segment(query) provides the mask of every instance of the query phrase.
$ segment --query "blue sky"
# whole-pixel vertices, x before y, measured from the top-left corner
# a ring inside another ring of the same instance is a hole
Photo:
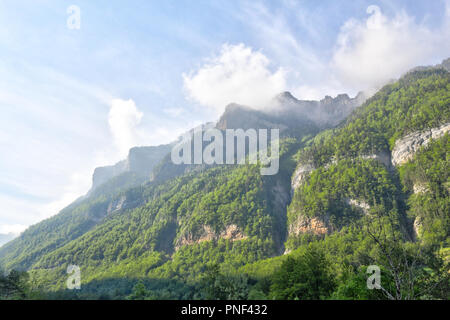
[[[52,215],[89,189],[92,171],[96,166],[112,164],[125,157],[128,149],[136,145],[155,145],[171,141],[186,130],[203,122],[216,120],[227,103],[234,102],[260,107],[279,91],[290,90],[297,98],[315,99],[344,92],[354,95],[361,90],[372,91],[416,65],[435,64],[450,55],[450,0],[351,1],[340,0],[326,1],[131,1],[91,0],[87,1],[2,0],[0,4],[0,183],[0,233],[19,232],[26,227]],[[80,7],[80,29],[68,29],[68,9],[72,4]]]

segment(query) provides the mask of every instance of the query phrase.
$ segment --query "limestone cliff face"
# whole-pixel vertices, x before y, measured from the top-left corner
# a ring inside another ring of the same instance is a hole
[[[294,191],[302,184],[309,175],[315,168],[312,164],[300,164],[296,169],[292,177],[291,184],[291,195],[293,195]]]
[[[258,110],[252,109],[252,108],[234,103],[227,105],[224,114],[220,118],[216,125],[219,130],[234,129],[241,129],[245,130],[252,129],[273,129],[278,128],[282,134],[288,127],[287,124],[283,122],[283,120],[278,118],[272,114],[268,114]]]
[[[306,100],[299,100],[294,97],[288,92],[284,92],[274,98],[271,105],[268,109],[272,114],[275,114],[282,118],[291,119],[308,119],[320,128],[333,127],[335,126],[350,114],[354,109],[362,104],[367,98],[365,94],[361,92],[356,97],[351,98],[346,94],[340,94],[335,97],[327,96],[320,101]]]
[[[433,139],[437,139],[441,137],[450,130],[450,123],[447,123],[439,127],[430,129],[425,131],[415,132],[408,135],[396,141],[395,145],[392,151],[392,165],[397,166],[401,165],[412,159],[415,154],[420,148],[425,146]]]
[[[424,183],[416,182],[413,186],[413,190],[414,194],[418,194],[430,192],[430,189],[428,183]]]
[[[99,167],[94,170],[92,181],[92,189],[94,189],[106,182],[112,178],[121,174],[127,171],[128,169],[128,164],[127,160],[124,160],[112,166],[109,166]]]
[[[150,174],[155,166],[170,152],[172,145],[165,145],[146,147],[137,147],[130,149],[127,159],[119,162],[115,165],[96,168],[93,175],[93,179],[92,190],[96,189],[99,186],[111,179],[126,172],[133,172],[141,176],[146,176],[150,177]]]
[[[332,230],[329,226],[328,220],[327,218],[309,217],[300,214],[293,223],[289,224],[289,236],[297,236],[301,234],[308,233],[318,235],[323,235],[327,234]]]
[[[366,100],[366,96],[362,93],[351,99],[347,94],[340,94],[334,98],[327,96],[320,101],[298,100],[288,92],[283,92],[275,97],[267,106],[254,108],[233,103],[227,106],[224,113],[216,124],[217,128],[222,130],[227,129],[268,129],[279,128],[281,136],[290,129],[301,127],[302,129],[308,128],[312,131],[317,131],[318,128],[326,128],[335,126]]]
[[[413,224],[414,236],[415,240],[416,239],[420,238],[421,234],[422,223],[422,219],[420,217],[416,217]]]
[[[225,230],[218,234],[208,225],[204,225],[201,232],[196,235],[190,233],[185,235],[178,239],[174,249],[177,250],[182,246],[196,244],[207,241],[211,241],[221,239],[225,239],[233,241],[243,240],[247,238],[235,223],[227,226]]]
[[[345,200],[348,205],[355,207],[359,209],[365,214],[367,215],[369,212],[370,208],[371,208],[369,204],[363,200],[360,200],[348,198]]]
[[[110,202],[108,206],[107,213],[109,215],[114,212],[119,211],[125,208],[127,204],[126,203],[126,196],[123,196]]]

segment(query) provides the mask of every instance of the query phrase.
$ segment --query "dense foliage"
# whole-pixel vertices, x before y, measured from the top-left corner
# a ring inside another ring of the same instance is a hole
[[[154,180],[143,184],[129,176],[120,176],[87,197],[79,200],[56,216],[27,230],[21,237],[0,249],[0,263],[9,273],[0,276],[0,298],[11,299],[43,297],[53,299],[384,299],[449,299],[449,283],[449,135],[442,137],[418,152],[410,162],[395,168],[381,159],[389,154],[396,140],[411,132],[437,126],[450,121],[450,74],[442,70],[427,70],[410,73],[398,81],[384,87],[336,129],[324,131],[313,137],[298,135],[283,139],[281,146],[280,173],[274,176],[260,176],[259,165],[193,167],[189,170],[170,171],[166,159],[156,168]],[[323,220],[327,233],[289,232],[301,217]],[[82,290],[65,290],[66,268],[72,264],[81,266]],[[297,164],[312,164],[313,170],[290,196],[291,177]],[[367,286],[368,271],[374,264],[381,269],[381,288],[370,290]],[[12,271],[25,268],[29,273]]]
[[[427,128],[436,127],[443,123],[450,122],[450,74],[442,69],[409,73],[397,82],[387,85],[360,107],[344,122],[340,128],[326,131],[317,135],[312,141],[311,146],[301,151],[300,157],[302,162],[312,161],[318,167],[326,164],[333,159],[352,158],[360,156],[377,154],[383,151],[388,153],[397,139],[411,132]]]

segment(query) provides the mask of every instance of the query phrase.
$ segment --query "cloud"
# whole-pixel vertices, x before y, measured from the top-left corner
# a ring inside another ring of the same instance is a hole
[[[242,44],[235,45],[223,44],[220,55],[210,59],[198,70],[190,74],[183,74],[184,86],[189,98],[213,110],[217,113],[221,112],[228,103],[235,102],[256,107],[265,103],[271,98],[280,92],[286,89],[285,71],[281,67],[274,71],[270,70],[270,60],[262,53]]]
[[[108,123],[115,143],[120,152],[121,156],[126,156],[130,148],[139,144],[139,136],[137,128],[141,121],[144,114],[138,110],[133,100],[129,99],[130,100],[113,99],[111,105],[108,117]]]
[[[0,225],[0,234],[9,234],[18,235],[26,229],[27,227],[26,225],[16,224],[6,225],[8,224],[2,224],[4,225]]]
[[[169,143],[174,141],[184,132],[190,129],[197,124],[197,121],[190,121],[185,119],[181,124],[178,118],[187,111],[182,108],[169,108],[161,110],[172,118],[167,119],[164,115],[149,112],[145,113],[139,110],[135,103],[132,99],[125,100],[121,99],[113,99],[111,105],[108,116],[108,122],[114,145],[116,146],[117,151],[105,149],[101,152],[97,154],[97,162],[112,163],[126,158],[130,149],[137,146],[151,146]]]
[[[276,9],[262,3],[244,2],[239,10],[230,13],[251,29],[254,35],[252,46],[264,49],[265,56],[285,71],[286,88],[300,99],[320,99],[327,95],[336,95],[344,92],[354,96],[360,90],[372,91],[377,89],[388,81],[397,78],[415,66],[435,64],[450,56],[450,0],[441,1],[442,7],[442,16],[433,15],[434,20],[430,22],[430,16],[425,14],[423,19],[419,20],[408,12],[400,8],[398,3],[383,2],[383,7],[390,13],[385,13],[380,7],[372,5],[366,8],[367,16],[360,18],[345,18],[336,32],[331,30],[332,23],[342,16],[338,11],[334,17],[325,16],[327,9],[321,4],[309,6],[293,1],[285,1],[283,6],[276,5]]]
[[[448,22],[444,23],[439,29],[433,30],[423,24],[416,22],[414,17],[410,16],[403,10],[399,11],[391,18],[383,14],[382,10],[378,6],[372,5],[367,8],[368,17],[364,20],[349,19],[342,27],[338,36],[335,51],[330,66],[335,77],[346,87],[355,87],[365,88],[383,85],[387,81],[400,75],[417,65],[436,63],[436,57],[443,58],[450,53],[450,31]]]

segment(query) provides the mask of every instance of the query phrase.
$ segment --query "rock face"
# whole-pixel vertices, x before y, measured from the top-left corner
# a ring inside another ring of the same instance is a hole
[[[220,130],[241,128],[245,130],[251,128],[258,129],[265,128],[269,129],[274,128],[279,128],[281,133],[285,132],[290,128],[302,126],[308,126],[318,128],[322,128],[335,126],[346,117],[357,107],[361,105],[366,99],[363,93],[358,94],[355,98],[351,98],[346,94],[341,94],[334,98],[327,96],[323,99],[319,101],[298,100],[290,92],[283,92],[274,98],[266,107],[256,109],[234,103],[228,105],[224,113],[219,120],[216,126]]]
[[[305,164],[300,164],[295,170],[291,180],[291,197],[295,191],[305,180],[315,168],[310,162]],[[368,155],[364,155],[359,158],[364,159],[373,159],[380,162],[388,168],[391,168],[391,155],[388,153],[383,151],[376,154]],[[325,166],[326,170],[332,165],[337,163],[336,159],[332,158]]]
[[[265,113],[246,106],[241,105],[233,103],[227,106],[224,113],[216,124],[216,128],[221,130],[230,129],[241,129],[245,130],[250,129],[271,129],[278,128],[282,132],[288,128],[288,127],[282,120]]]
[[[404,137],[396,141],[395,145],[392,151],[392,164],[395,166],[401,165],[407,162],[412,159],[414,155],[420,148],[425,146],[433,139],[437,139],[441,137],[450,130],[450,123],[447,123],[439,127],[424,131],[419,132],[415,132]]]
[[[121,174],[127,171],[128,169],[128,164],[127,160],[122,160],[124,161],[119,162],[115,165],[111,166],[99,167],[94,170],[93,176],[92,189],[94,189],[106,182],[112,178]]]
[[[439,64],[432,66],[422,66],[416,67],[409,71],[408,72],[408,73],[416,71],[422,71],[438,69],[443,69],[447,71],[448,72],[450,72],[450,58],[446,58],[448,59],[443,60],[441,64]]]
[[[226,227],[226,229],[219,234],[215,233],[210,226],[204,225],[202,230],[200,234],[195,236],[191,234],[186,235],[177,240],[177,243],[174,250],[178,250],[181,246],[185,245],[189,245],[196,244],[207,241],[211,241],[221,239],[225,239],[233,241],[243,240],[247,238],[240,230],[237,225],[231,224]]]
[[[290,224],[289,229],[289,236],[297,236],[304,233],[309,233],[317,235],[324,235],[330,232],[328,225],[327,219],[323,220],[317,217],[310,218],[300,214],[294,222],[294,223]]]
[[[422,219],[420,217],[416,217],[413,224],[414,236],[415,240],[416,239],[420,238],[421,232],[422,223]]]
[[[348,205],[356,207],[362,210],[364,214],[368,215],[370,208],[371,208],[369,204],[362,200],[352,199],[349,198],[345,200]]]
[[[362,104],[366,99],[365,93],[360,92],[355,98],[351,98],[346,94],[342,94],[338,95],[334,98],[327,96],[323,99],[319,101],[299,100],[292,96],[293,95],[287,91],[276,96],[271,105],[266,111],[286,119],[308,119],[320,128],[331,127],[335,126],[350,114],[354,109]]]
[[[294,191],[304,182],[307,176],[315,169],[313,165],[311,164],[300,164],[296,169],[292,177],[291,184],[291,195],[293,195]]]
[[[118,211],[124,208],[126,203],[126,198],[127,197],[123,196],[118,199],[110,202],[108,206],[107,213],[109,215],[114,212]]]
[[[414,194],[419,194],[423,193],[430,192],[430,189],[428,184],[424,183],[417,183],[419,182],[415,183],[414,182],[413,189]]]
[[[130,149],[127,159],[120,162],[112,166],[108,166],[96,168],[93,175],[93,179],[92,190],[111,179],[125,172],[134,172],[140,176],[148,176],[149,178],[153,169],[166,155],[170,153],[173,144],[164,145],[147,147],[137,147]]]

